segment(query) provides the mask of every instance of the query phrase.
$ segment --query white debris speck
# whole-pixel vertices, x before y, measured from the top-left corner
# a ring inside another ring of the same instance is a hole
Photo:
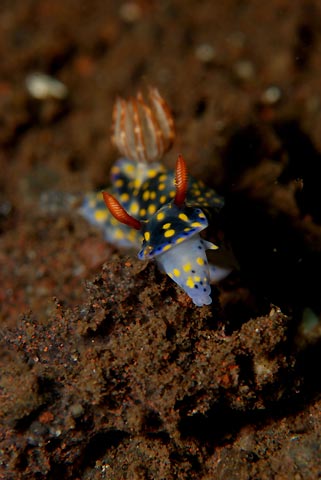
[[[126,22],[130,23],[134,23],[140,19],[142,15],[142,11],[140,6],[136,3],[132,1],[129,1],[120,6],[119,13],[120,17]]]
[[[25,80],[26,87],[28,91],[31,96],[37,99],[42,100],[49,98],[64,99],[68,94],[68,90],[64,83],[46,74],[39,72],[36,72],[28,74]]]
[[[263,92],[262,97],[262,101],[266,104],[272,105],[276,103],[281,100],[282,93],[279,87],[275,86],[270,86]]]
[[[216,53],[214,48],[211,44],[204,43],[199,45],[195,48],[195,55],[198,60],[204,63],[208,63],[212,61],[215,57]]]
[[[255,68],[252,62],[248,60],[240,60],[235,63],[234,67],[234,71],[238,79],[242,81],[248,81],[252,79],[255,75]]]

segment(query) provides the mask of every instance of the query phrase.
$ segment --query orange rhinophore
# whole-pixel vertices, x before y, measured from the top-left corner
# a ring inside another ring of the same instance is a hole
[[[161,96],[156,88],[149,87],[148,97],[150,101],[150,106],[145,101],[140,91],[135,98],[132,98],[127,101],[120,98],[116,100],[113,111],[112,141],[119,151],[128,158],[143,163],[150,163],[159,161],[169,149],[174,141],[175,135],[174,121],[169,108],[165,101]]]
[[[187,192],[188,184],[188,173],[186,163],[182,155],[180,154],[177,159],[176,166],[175,176],[175,180],[176,192],[174,202],[177,206],[181,206],[184,204]]]
[[[141,222],[130,215],[126,211],[120,204],[113,195],[107,192],[102,192],[103,198],[107,208],[114,217],[120,222],[128,226],[137,229],[135,230],[140,230],[142,226]]]

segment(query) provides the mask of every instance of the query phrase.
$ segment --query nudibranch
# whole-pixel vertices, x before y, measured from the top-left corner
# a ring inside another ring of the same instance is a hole
[[[182,155],[178,156],[175,171],[167,170],[159,161],[172,144],[174,137],[174,125],[166,103],[155,89],[150,89],[151,109],[143,100],[141,94],[128,102],[117,100],[114,110],[113,142],[126,157],[119,159],[111,169],[111,187],[102,193],[86,195],[81,213],[91,222],[99,226],[104,232],[106,240],[117,246],[139,248],[138,258],[142,260],[154,259],[161,270],[168,274],[189,296],[197,307],[212,303],[210,282],[216,277],[222,277],[222,270],[208,264],[206,253],[206,249],[218,249],[216,245],[203,239],[200,234],[208,225],[208,220],[202,208],[220,210],[224,203],[223,198],[203,183],[188,176],[186,163]]]
[[[161,270],[166,272],[179,286],[183,288],[197,306],[207,305],[211,303],[210,272],[206,255],[206,249],[217,249],[215,245],[201,238],[199,233],[208,226],[207,218],[201,209],[186,202],[188,187],[187,168],[183,157],[179,154],[176,166],[175,181],[172,173],[155,175],[156,189],[150,189],[148,183],[138,192],[137,198],[142,200],[139,211],[140,215],[136,217],[130,215],[111,193],[103,192],[104,201],[111,215],[119,222],[140,234],[141,244],[141,249],[138,254],[138,258],[142,260],[149,259],[155,259]],[[212,193],[212,199],[216,207],[223,201]],[[204,197],[198,201],[209,206],[209,201]],[[149,202],[152,192],[156,193],[153,202]],[[160,202],[160,198],[163,194],[166,198],[164,202]],[[166,180],[172,187],[166,189]],[[161,185],[165,185],[164,189],[159,190]],[[198,186],[193,180],[194,188]],[[192,196],[190,202],[195,203]],[[129,204],[128,210],[133,211]],[[142,210],[147,214],[141,215]],[[168,193],[163,193],[165,189]],[[147,212],[151,213],[148,217]]]

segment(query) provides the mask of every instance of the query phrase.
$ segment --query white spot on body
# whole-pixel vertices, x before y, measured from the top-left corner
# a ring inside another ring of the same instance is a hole
[[[39,72],[35,72],[27,75],[25,82],[28,91],[30,95],[39,100],[43,100],[50,97],[58,99],[64,99],[68,94],[68,89],[63,83],[56,79],[46,74]]]

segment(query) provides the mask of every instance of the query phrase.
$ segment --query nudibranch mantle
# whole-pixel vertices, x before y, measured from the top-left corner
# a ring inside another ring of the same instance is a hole
[[[126,158],[119,158],[111,169],[110,178],[111,187],[107,190],[116,197],[127,212],[139,220],[146,221],[152,217],[158,210],[172,202],[175,196],[175,171],[167,169],[159,163],[145,165]],[[103,231],[106,241],[122,248],[140,248],[144,239],[142,232],[133,229],[117,221],[106,207],[101,192],[94,192],[85,196],[80,212],[90,223],[95,225]],[[213,208],[219,210],[224,206],[224,200],[215,191],[206,187],[203,182],[189,176],[186,204],[203,208]]]
[[[142,224],[143,239],[142,248],[138,254],[138,259],[150,259],[163,253],[171,249],[207,227],[208,223],[204,213],[198,208],[184,206],[184,208],[177,206],[172,202],[160,208],[149,220]]]

